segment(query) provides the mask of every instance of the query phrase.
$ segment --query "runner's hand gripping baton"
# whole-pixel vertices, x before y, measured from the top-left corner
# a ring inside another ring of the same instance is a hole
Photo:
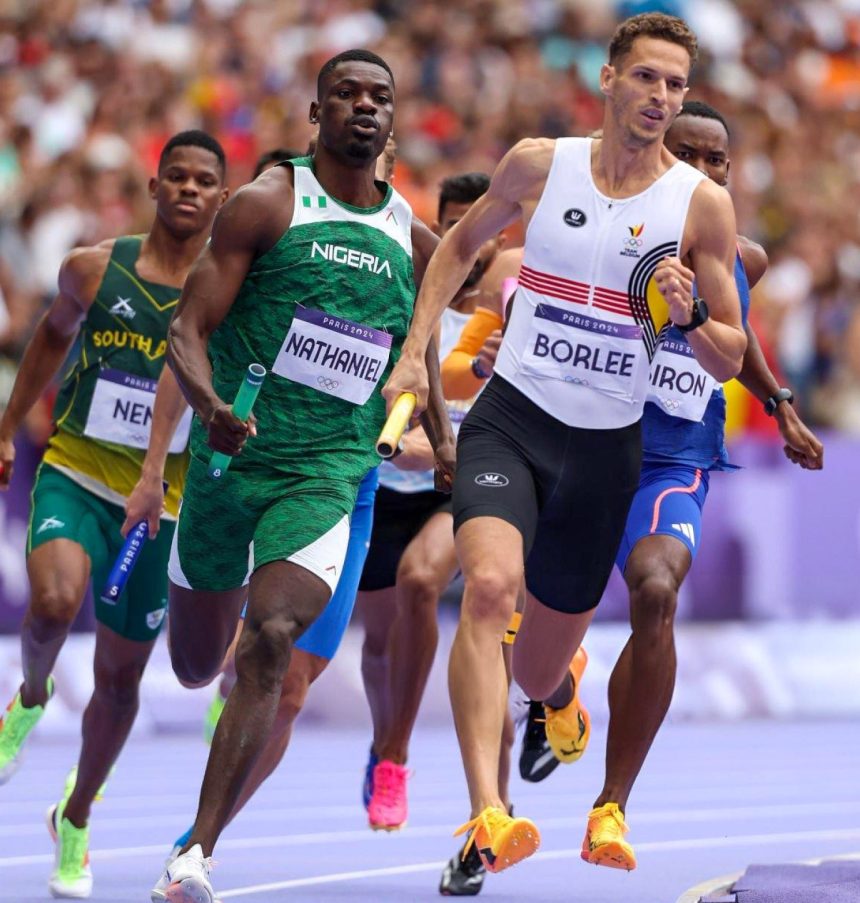
[[[409,422],[416,405],[417,398],[413,393],[407,392],[400,395],[396,400],[381,432],[376,445],[377,453],[383,458],[391,458],[394,454],[401,438]]]
[[[123,545],[113,565],[101,595],[101,599],[105,604],[116,605],[136,563],[140,553],[144,547],[148,536],[148,522],[144,519],[137,524],[128,532]]]
[[[148,537],[148,521],[144,519],[137,523],[129,532],[121,549],[116,558],[100,596],[102,602],[115,606],[128,580]],[[163,492],[167,493],[168,485],[167,481],[162,483]]]
[[[238,390],[232,408],[232,414],[242,420],[247,420],[250,415],[266,374],[266,369],[258,363],[251,363],[249,367],[244,380]],[[233,457],[220,452],[213,452],[207,470],[208,476],[216,480],[221,478],[230,466]]]

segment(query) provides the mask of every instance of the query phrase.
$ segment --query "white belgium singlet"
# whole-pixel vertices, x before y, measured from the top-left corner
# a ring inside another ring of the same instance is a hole
[[[661,330],[669,322],[668,308],[652,277],[661,258],[679,255],[689,205],[694,190],[706,176],[684,163],[678,162],[640,194],[624,199],[609,198],[597,190],[591,172],[592,138],[558,138],[547,181],[527,231],[523,264],[512,312],[494,371],[552,416],[569,426],[600,429],[625,427],[641,419],[649,382],[649,365]]]

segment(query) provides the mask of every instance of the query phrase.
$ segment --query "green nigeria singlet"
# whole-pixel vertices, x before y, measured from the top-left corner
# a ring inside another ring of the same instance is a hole
[[[54,408],[56,427],[43,459],[73,478],[83,476],[82,484],[92,489],[93,481],[126,498],[138,480],[149,437],[155,388],[165,360],[167,327],[178,300],[179,289],[141,280],[135,268],[144,236],[123,236],[116,240],[104,276],[82,326],[78,341],[78,355],[63,379]],[[164,473],[169,486],[165,501],[166,512],[175,517],[184,482],[186,459],[184,455],[191,415],[190,410],[176,431]]]
[[[220,398],[232,401],[250,363],[259,362],[269,371],[254,408],[258,432],[230,468],[251,473],[257,468],[357,482],[379,461],[374,445],[385,418],[385,403],[379,391],[398,356],[409,325],[415,300],[411,238],[412,211],[406,201],[388,185],[383,202],[371,208],[350,207],[327,194],[314,176],[311,157],[289,161],[294,173],[295,203],[291,225],[274,247],[258,258],[252,265],[227,316],[208,341],[215,389]],[[205,462],[211,457],[203,427],[196,419],[192,431],[192,454]]]

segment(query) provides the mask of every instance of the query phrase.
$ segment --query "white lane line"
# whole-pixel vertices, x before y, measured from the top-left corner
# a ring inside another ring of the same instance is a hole
[[[341,842],[384,842],[383,836],[366,828],[346,831],[280,835],[259,837],[226,839],[219,842],[217,851],[274,848],[313,845],[334,841]],[[165,844],[94,850],[89,851],[92,861],[108,861],[120,858],[155,854],[163,858],[169,851],[169,844]],[[409,832],[384,835],[389,840],[395,842],[421,837],[452,836],[451,824],[409,828]],[[53,855],[38,854],[0,858],[0,866],[28,865],[36,863],[53,862]]]
[[[755,819],[815,815],[830,806],[842,813],[860,812],[860,801],[822,803],[818,800],[814,802],[688,809],[683,810],[684,821],[702,823],[722,819]],[[94,823],[100,831],[116,831],[148,827],[162,828],[167,823],[175,826],[189,825],[194,815],[193,810],[178,814],[134,815],[102,818],[97,811]],[[286,818],[339,816],[354,819],[357,807],[350,805],[317,808],[277,808],[249,810],[246,817],[251,823],[274,821],[282,822]],[[656,825],[674,823],[678,817],[678,808],[659,811],[637,811],[631,818],[635,826],[652,824]],[[16,837],[44,834],[44,821],[31,819],[24,823],[0,825],[0,837]],[[373,837],[367,830],[350,831],[330,834],[324,832],[299,835],[282,835],[281,843],[308,843],[324,837]],[[544,828],[578,826],[584,823],[584,816],[538,818],[539,826]],[[425,814],[443,815],[458,808],[459,801],[452,800],[449,806],[436,804],[424,808]],[[435,826],[416,829],[410,828],[408,834],[414,834],[415,830],[438,832],[453,831],[453,824],[449,826]],[[308,837],[313,840],[288,840],[292,838]],[[0,857],[0,865],[6,861]]]
[[[696,839],[636,843],[636,850],[647,852],[667,852],[702,848],[731,847],[744,844],[763,845],[785,842],[817,841],[860,839],[860,828],[841,830],[711,837]],[[263,849],[273,847],[315,845],[326,841],[365,840],[376,842],[385,842],[398,839],[406,841],[420,837],[446,836],[450,835],[450,825],[419,828],[410,828],[407,833],[386,835],[385,839],[367,830],[343,832],[328,832],[300,835],[269,836],[261,838],[244,838],[224,840],[219,845],[219,850]],[[278,888],[347,880],[357,877],[403,873],[403,870],[421,871],[429,869],[429,863],[387,869],[352,872],[298,879],[277,884]],[[164,856],[167,845],[151,845],[91,851],[90,858],[96,862],[143,856]],[[54,857],[49,854],[32,855],[0,858],[0,866],[21,866],[53,863]],[[535,858],[547,860],[578,857],[579,848],[571,850],[547,851],[536,854]],[[220,896],[255,893],[260,891],[238,888]],[[433,862],[434,868],[444,863]],[[267,889],[271,885],[259,885]]]
[[[333,841],[340,843],[380,843],[383,836],[364,827],[343,831],[314,831],[301,834],[269,834],[262,837],[235,837],[220,841],[217,850],[240,850],[306,846]],[[847,803],[799,803],[769,806],[748,806],[719,809],[692,809],[684,813],[685,822],[709,822],[718,819],[740,820],[758,817],[769,818],[814,814],[831,807],[844,812],[860,811],[860,801]],[[153,855],[164,857],[169,852],[170,842],[145,846],[121,847],[90,851],[90,858],[97,862]],[[390,842],[407,842],[411,839],[422,837],[453,837],[452,822],[443,824],[411,827],[406,831],[383,835]],[[54,862],[53,854],[42,853],[23,856],[0,857],[0,866],[19,866]],[[635,824],[671,824],[678,820],[678,809],[659,812],[643,812],[635,817]],[[138,826],[149,823],[163,824],[164,818],[157,820],[150,818],[128,819],[102,819],[97,822],[99,830]],[[581,828],[583,819],[577,815],[553,818],[541,818],[539,827],[547,831],[556,828]],[[26,825],[27,830],[17,832],[46,834],[44,825]],[[648,849],[648,842],[636,843],[636,849]],[[271,810],[284,818],[283,810]]]
[[[218,897],[223,899],[299,887],[303,887],[375,877],[380,877],[440,870],[446,862],[441,860],[429,862],[367,870],[337,873],[258,885],[234,889],[218,893]]]
[[[806,842],[818,840],[835,840],[860,839],[860,829],[852,829],[844,831],[797,832],[792,833],[747,835],[735,837],[720,837],[635,844],[638,851],[660,853],[707,848],[753,845],[759,846],[782,842]],[[230,889],[219,893],[219,897],[225,899],[287,889],[402,874],[431,871],[444,867],[444,860],[407,865],[329,874]],[[580,849],[537,852],[531,860],[553,860],[579,858]]]

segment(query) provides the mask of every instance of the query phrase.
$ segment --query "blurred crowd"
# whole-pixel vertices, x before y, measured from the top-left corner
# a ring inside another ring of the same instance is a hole
[[[233,188],[249,178],[257,154],[278,146],[305,148],[311,135],[307,114],[320,64],[348,47],[370,47],[390,62],[396,78],[397,186],[424,220],[433,222],[439,179],[464,170],[489,170],[519,137],[586,134],[599,126],[602,107],[597,81],[609,37],[620,18],[652,8],[683,15],[700,35],[701,53],[689,97],[710,101],[725,113],[732,131],[732,185],[741,231],[764,244],[772,264],[756,295],[755,326],[813,423],[860,433],[860,0],[666,0],[662,2],[615,2],[611,0],[125,0],[0,0],[0,404],[6,395],[22,345],[56,286],[57,268],[71,246],[146,228],[152,214],[147,185],[165,139],[179,130],[199,126],[218,136],[227,151]]]

